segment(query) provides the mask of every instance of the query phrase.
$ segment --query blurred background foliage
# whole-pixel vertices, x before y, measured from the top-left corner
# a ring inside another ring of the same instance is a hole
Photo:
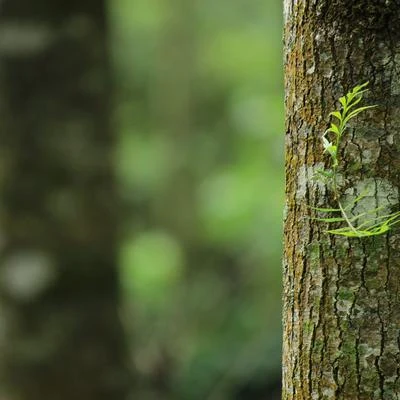
[[[119,144],[115,156],[123,205],[123,240],[120,251],[121,277],[124,304],[121,315],[130,340],[132,359],[137,379],[135,398],[143,400],[160,399],[214,400],[223,399],[274,399],[279,397],[281,334],[280,277],[283,195],[283,90],[281,60],[281,2],[274,0],[111,0],[109,4],[112,59],[116,86],[114,124],[119,133]]]

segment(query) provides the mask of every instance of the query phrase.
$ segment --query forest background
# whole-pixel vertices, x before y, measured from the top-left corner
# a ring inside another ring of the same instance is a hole
[[[132,321],[133,361],[142,378],[142,399],[148,399],[153,389],[152,384],[162,368],[173,399],[278,399],[281,362],[281,263],[283,190],[283,83],[281,45],[282,19],[281,1],[273,0],[209,0],[201,1],[173,0],[114,0],[110,4],[114,69],[117,87],[115,120],[120,134],[117,163],[122,195],[130,210],[125,220],[125,238],[121,248],[122,283],[126,307],[126,323]]]

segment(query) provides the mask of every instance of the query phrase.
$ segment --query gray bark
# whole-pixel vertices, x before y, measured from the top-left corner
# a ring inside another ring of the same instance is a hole
[[[0,259],[0,398],[29,400],[58,399],[58,400],[125,399],[127,384],[124,360],[124,339],[117,312],[118,280],[116,265],[118,204],[111,162],[114,137],[109,126],[110,82],[107,60],[105,12],[105,1],[2,0],[0,14],[0,177],[1,205],[0,212],[1,234]]]
[[[377,104],[378,108],[364,113],[351,124],[342,146],[341,191],[344,197],[358,194],[367,187],[366,207],[387,206],[389,211],[398,210],[400,162],[400,2],[391,0],[355,0],[350,2],[342,0],[285,0],[286,148],[286,195],[284,285],[283,400],[333,399],[338,400],[400,399],[400,233],[396,228],[388,234],[373,238],[349,239],[326,234],[324,224],[309,219],[310,206],[327,206],[332,204],[332,197],[324,185],[311,181],[315,170],[326,162],[321,143],[321,134],[328,128],[329,112],[339,107],[335,100],[357,84],[370,81],[370,90],[365,103]]]

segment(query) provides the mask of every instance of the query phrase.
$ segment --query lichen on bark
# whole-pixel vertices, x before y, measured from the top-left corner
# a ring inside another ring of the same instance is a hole
[[[341,154],[343,183],[341,189],[344,196],[351,188],[372,187],[371,201],[398,207],[400,131],[399,92],[400,72],[400,8],[398,1],[368,0],[343,1],[285,0],[286,154],[286,196],[287,209],[285,221],[283,389],[283,400],[367,400],[400,398],[400,297],[400,237],[396,230],[381,237],[357,239],[340,238],[324,233],[325,227],[320,223],[309,219],[310,206],[327,207],[332,199],[328,191],[310,179],[312,171],[324,162],[320,141],[321,134],[326,130],[329,120],[329,112],[337,107],[335,100],[357,84],[369,81],[371,90],[366,96],[368,104],[377,104],[378,108],[361,115],[354,121],[344,139]]]

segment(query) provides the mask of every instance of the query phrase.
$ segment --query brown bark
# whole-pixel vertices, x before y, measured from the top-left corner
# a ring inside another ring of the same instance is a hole
[[[117,311],[118,283],[116,263],[117,239],[117,201],[111,161],[114,138],[109,126],[110,81],[107,62],[105,8],[104,1],[2,0],[0,6],[0,119],[1,123],[0,176],[1,201],[0,306],[0,374],[1,398],[28,400],[59,399],[96,400],[125,398],[127,385],[124,361],[124,340]]]
[[[340,0],[285,0],[286,144],[286,194],[284,284],[283,400],[329,399],[360,400],[400,398],[400,235],[398,229],[374,238],[350,239],[326,234],[324,224],[309,219],[310,206],[332,206],[332,198],[325,186],[312,180],[315,170],[325,162],[320,139],[321,135],[328,127],[329,113],[338,107],[335,100],[356,84],[371,81],[366,103],[377,104],[378,108],[364,113],[351,124],[342,146],[341,191],[345,197],[359,194],[363,188],[368,187],[367,205],[385,204],[390,210],[398,209],[400,161],[400,2],[390,0],[355,0],[351,2]]]

